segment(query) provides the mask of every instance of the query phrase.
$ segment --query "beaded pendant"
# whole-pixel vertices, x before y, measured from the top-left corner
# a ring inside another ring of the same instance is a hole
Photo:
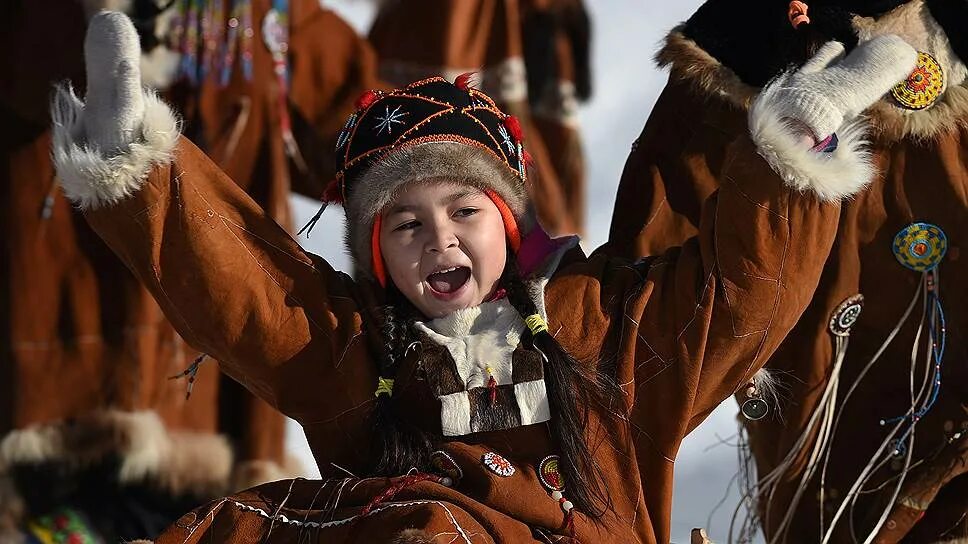
[[[944,71],[936,59],[928,53],[919,52],[916,67],[905,81],[899,82],[892,90],[892,96],[902,107],[912,110],[921,110],[932,106],[942,94],[944,87]]]

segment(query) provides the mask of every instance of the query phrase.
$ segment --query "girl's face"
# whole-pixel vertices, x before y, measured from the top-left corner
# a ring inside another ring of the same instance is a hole
[[[380,246],[388,275],[400,291],[428,318],[442,317],[456,310],[479,305],[496,289],[506,264],[506,243],[504,225],[499,210],[487,195],[471,186],[446,180],[435,180],[411,184],[403,188],[383,214],[380,232]]]

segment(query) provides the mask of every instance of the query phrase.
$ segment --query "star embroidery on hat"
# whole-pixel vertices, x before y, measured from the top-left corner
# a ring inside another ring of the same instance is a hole
[[[389,106],[386,106],[385,114],[381,117],[375,118],[378,122],[375,128],[377,129],[377,135],[381,134],[385,129],[388,134],[392,134],[392,126],[395,124],[405,125],[403,118],[408,115],[408,112],[401,112],[400,110],[403,106],[397,106],[391,113]]]
[[[503,144],[508,148],[508,152],[512,154],[516,153],[516,147],[509,134],[507,130],[504,126],[499,126],[498,129],[499,133],[503,140]]]

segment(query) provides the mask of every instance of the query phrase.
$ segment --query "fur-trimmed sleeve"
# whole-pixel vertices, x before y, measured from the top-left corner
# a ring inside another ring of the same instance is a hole
[[[739,137],[725,148],[718,188],[700,209],[697,235],[658,255],[648,256],[634,264],[601,251],[557,277],[548,297],[557,308],[580,308],[581,312],[567,311],[550,314],[553,329],[559,327],[558,338],[582,360],[598,359],[604,364],[615,362],[616,377],[626,397],[631,422],[650,439],[641,446],[660,449],[662,459],[673,459],[680,440],[726,398],[742,388],[766,362],[797,321],[813,296],[839,225],[840,199],[864,187],[871,169],[856,130],[844,131],[839,149],[832,154],[811,151],[782,120],[777,126]],[[855,177],[845,178],[840,164],[856,162]],[[792,167],[786,172],[777,161],[778,156]],[[601,343],[591,340],[601,333]]]
[[[191,142],[180,136],[173,113],[158,99],[147,94],[141,137],[112,157],[86,145],[78,137],[84,104],[63,91],[55,104],[54,159],[65,194],[82,210],[92,227],[150,291],[170,321],[190,345],[216,359],[224,371],[260,397],[298,421],[318,421],[371,400],[376,366],[350,363],[370,360],[364,343],[355,283],[320,259],[303,251],[295,241]]]

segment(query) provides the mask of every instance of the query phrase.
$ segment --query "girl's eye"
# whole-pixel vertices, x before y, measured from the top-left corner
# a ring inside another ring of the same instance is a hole
[[[419,222],[415,220],[412,220],[399,225],[393,229],[394,232],[399,231],[411,230],[419,226]]]
[[[477,213],[479,210],[475,208],[467,207],[466,208],[462,208],[456,211],[454,215],[458,217],[468,217]]]

